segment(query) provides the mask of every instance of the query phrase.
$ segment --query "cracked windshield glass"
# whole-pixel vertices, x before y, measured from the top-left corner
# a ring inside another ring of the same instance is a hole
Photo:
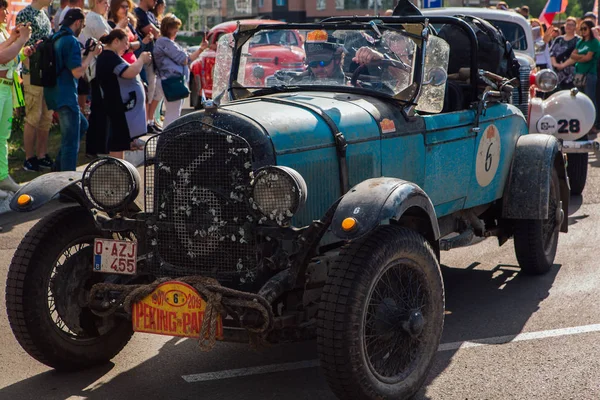
[[[306,31],[265,29],[255,32],[242,48],[237,82],[249,89],[259,89],[290,86],[344,86],[362,88],[393,96],[403,91],[412,83],[417,43],[400,28],[391,29],[380,29],[318,29]],[[223,53],[231,53],[232,38],[223,37],[220,42],[218,60],[232,59]],[[215,74],[216,86],[223,91],[227,84],[225,77],[229,72],[229,68],[217,67]]]

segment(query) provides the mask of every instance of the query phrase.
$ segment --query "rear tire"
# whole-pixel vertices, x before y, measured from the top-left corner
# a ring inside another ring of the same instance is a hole
[[[557,249],[560,226],[560,217],[557,215],[562,214],[562,203],[560,199],[560,193],[559,180],[557,171],[553,168],[550,185],[549,212],[547,219],[541,220],[514,220],[514,246],[517,259],[522,272],[528,275],[539,275],[547,273],[553,265]]]
[[[371,234],[344,247],[332,265],[322,294],[317,321],[318,351],[323,371],[331,388],[340,399],[404,399],[413,396],[423,384],[438,348],[443,328],[444,292],[439,266],[434,252],[428,242],[416,232],[396,226],[382,226]]]
[[[567,172],[569,179],[571,191],[571,194],[579,195],[583,192],[586,182],[588,170],[588,160],[589,156],[588,153],[573,153],[567,155]]]
[[[88,291],[92,284],[104,278],[103,274],[92,273],[92,247],[94,238],[102,236],[86,208],[77,206],[58,210],[39,221],[26,235],[18,247],[9,268],[6,292],[6,303],[8,319],[16,339],[26,352],[42,363],[59,370],[75,370],[108,362],[126,345],[133,333],[130,321],[112,316],[103,319],[95,315],[85,305]]]

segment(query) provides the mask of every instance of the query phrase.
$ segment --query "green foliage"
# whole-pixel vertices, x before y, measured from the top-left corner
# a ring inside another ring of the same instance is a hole
[[[198,2],[195,0],[177,0],[175,7],[175,13],[178,18],[180,18],[183,23],[183,26],[187,28],[189,14],[198,9]]]

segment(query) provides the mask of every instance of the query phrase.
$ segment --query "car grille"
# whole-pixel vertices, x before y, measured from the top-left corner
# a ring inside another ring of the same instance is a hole
[[[252,169],[252,153],[248,142],[239,136],[196,120],[178,125],[150,139],[146,147],[145,176],[145,211],[152,216],[148,224],[151,273],[157,277],[199,275],[216,278],[223,283],[235,281],[243,283],[256,277],[256,261],[253,238],[251,234],[253,219],[247,201]]]
[[[530,75],[531,69],[529,65],[521,65],[519,72],[520,87],[514,89],[512,99],[512,103],[520,109],[526,118],[528,117],[529,103]]]

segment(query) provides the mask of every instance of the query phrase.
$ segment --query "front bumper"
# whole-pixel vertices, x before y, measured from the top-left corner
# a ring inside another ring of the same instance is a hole
[[[584,141],[562,141],[562,149],[564,153],[583,153],[596,152],[600,151],[600,142],[593,140],[586,140]]]

